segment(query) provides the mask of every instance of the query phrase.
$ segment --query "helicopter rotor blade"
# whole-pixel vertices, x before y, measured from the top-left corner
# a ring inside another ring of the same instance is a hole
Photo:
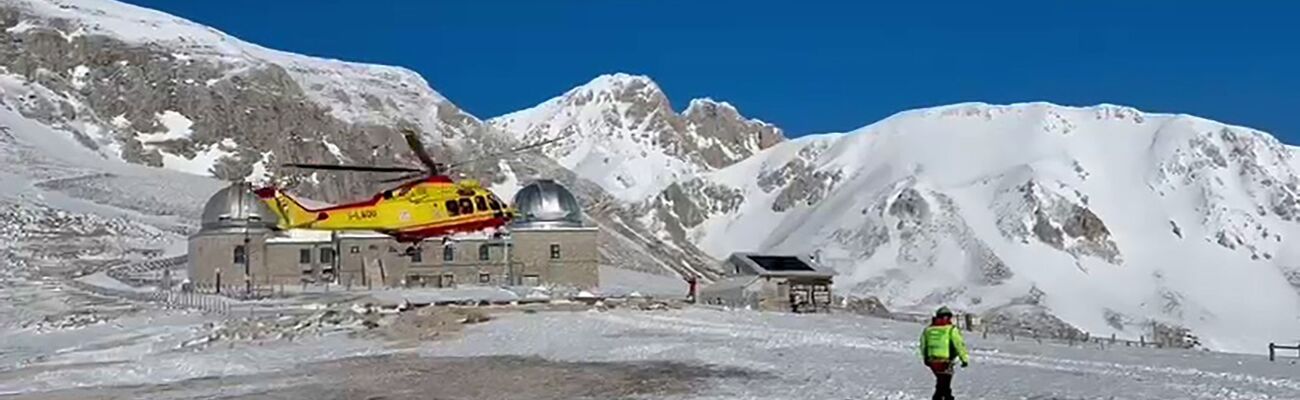
[[[423,144],[419,138],[418,132],[413,129],[413,128],[402,128],[402,133],[411,149],[422,163],[432,171],[437,171],[439,166],[427,152]]]
[[[377,172],[405,172],[409,173],[416,172],[426,172],[425,170],[417,168],[395,166],[391,167],[377,166],[337,165],[339,164],[318,164],[296,163],[282,164],[283,167],[307,169],[333,170],[346,171]]]
[[[381,183],[388,183],[406,181],[413,180],[421,177],[426,174],[420,173],[415,174],[409,174],[398,177],[380,180],[374,182]]]
[[[449,168],[495,159],[511,154],[522,152],[554,143],[559,141],[563,137],[559,137],[550,139],[522,146],[505,151],[454,163],[445,165]]]

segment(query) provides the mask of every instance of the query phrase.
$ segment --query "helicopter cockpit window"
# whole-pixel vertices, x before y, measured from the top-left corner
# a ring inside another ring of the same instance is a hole
[[[393,198],[393,194],[391,190],[387,190],[381,193],[384,199],[391,199]]]
[[[445,203],[446,208],[449,216],[455,216],[459,215],[459,205],[457,200],[447,200]]]
[[[486,200],[483,196],[475,196],[475,202],[477,207],[477,211],[482,212],[490,211],[489,210]]]
[[[498,211],[502,209],[500,202],[493,196],[488,196],[487,200],[490,210]]]
[[[474,212],[474,205],[472,200],[468,198],[462,198],[458,200],[462,213],[466,213],[466,214]]]

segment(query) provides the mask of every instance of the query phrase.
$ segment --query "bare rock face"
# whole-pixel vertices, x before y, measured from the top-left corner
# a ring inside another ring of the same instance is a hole
[[[1029,337],[1080,340],[1088,338],[1087,333],[1053,315],[1050,311],[1044,307],[1035,305],[1008,305],[992,309],[981,315],[981,324],[990,332],[1012,334],[1022,338]]]
[[[890,317],[892,314],[881,300],[875,296],[859,297],[850,296],[845,298],[845,307],[848,311],[859,314],[883,317]]]
[[[683,115],[689,127],[693,128],[696,135],[716,140],[712,145],[702,149],[701,156],[705,164],[713,168],[721,168],[742,160],[757,151],[768,148],[785,140],[783,133],[776,126],[742,116],[734,106],[725,102],[719,102],[709,99],[696,99],[691,101]]]
[[[367,177],[356,174],[335,174],[327,178],[298,171],[281,171],[274,165],[283,162],[336,162],[345,160],[393,164],[409,153],[393,126],[343,121],[331,113],[330,108],[314,101],[282,64],[259,60],[233,60],[189,56],[164,46],[132,44],[104,35],[83,35],[69,38],[68,32],[78,29],[73,21],[27,14],[20,8],[0,7],[0,26],[11,27],[21,21],[48,21],[46,25],[13,32],[0,28],[0,69],[39,85],[49,103],[19,110],[27,117],[72,131],[85,145],[131,162],[163,168],[171,160],[182,162],[204,154],[214,158],[214,168],[200,172],[226,180],[244,179],[252,173],[254,164],[261,162],[273,179],[295,185],[297,191],[323,200],[340,201],[374,190]],[[477,122],[449,104],[440,108],[443,125],[462,131],[475,130]]]
[[[1012,271],[987,243],[977,237],[961,215],[960,210],[950,197],[912,177],[893,184],[894,188],[875,199],[861,212],[865,217],[861,226],[854,229],[837,229],[831,238],[846,247],[858,250],[852,256],[861,259],[872,259],[887,244],[896,243],[898,254],[880,254],[880,256],[894,256],[896,265],[905,269],[913,268],[923,270],[934,268],[939,265],[938,249],[948,243],[962,249],[965,257],[961,264],[974,285],[999,285],[1013,277]],[[906,283],[892,278],[888,283],[901,284]]]
[[[1086,206],[1086,197],[1076,191],[1047,189],[1048,185],[1068,190],[1068,185],[1058,183],[1045,185],[1034,179],[1028,179],[1017,185],[1001,190],[994,200],[993,208],[997,214],[999,230],[1006,238],[1026,243],[1032,238],[1053,248],[1065,251],[1076,256],[1091,256],[1100,258],[1112,264],[1121,264],[1122,260],[1119,250],[1104,222]]]

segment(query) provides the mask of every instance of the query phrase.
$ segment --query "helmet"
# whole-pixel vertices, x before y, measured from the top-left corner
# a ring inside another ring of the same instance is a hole
[[[935,314],[936,317],[943,317],[947,316],[949,317],[954,316],[952,312],[948,307],[944,306],[938,309]]]

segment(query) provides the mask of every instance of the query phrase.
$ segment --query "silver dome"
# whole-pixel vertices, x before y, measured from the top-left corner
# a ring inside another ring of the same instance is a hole
[[[245,183],[234,183],[229,186],[220,190],[210,197],[203,210],[201,225],[201,232],[226,231],[241,231],[245,228],[256,230],[276,229],[278,218],[268,206],[264,203],[252,192],[251,187]]]
[[[512,226],[523,228],[567,227],[581,227],[583,218],[582,208],[572,193],[563,186],[550,179],[540,179],[521,188],[515,195],[513,203],[517,214]]]

